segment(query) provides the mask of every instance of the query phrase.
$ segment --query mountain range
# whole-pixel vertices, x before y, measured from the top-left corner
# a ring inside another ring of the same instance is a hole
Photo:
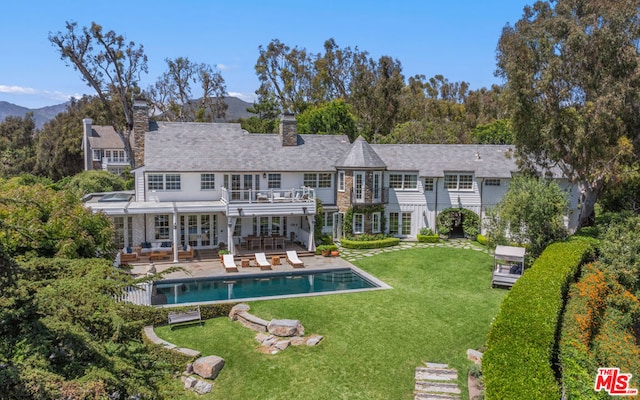
[[[45,123],[52,119],[59,113],[65,111],[69,103],[68,102],[36,109],[31,109],[17,105],[4,101],[0,101],[0,123],[10,116],[23,117],[29,112],[33,112],[37,130],[42,128]],[[225,121],[236,121],[240,118],[247,118],[253,115],[246,110],[254,105],[235,97],[224,97],[228,106]]]

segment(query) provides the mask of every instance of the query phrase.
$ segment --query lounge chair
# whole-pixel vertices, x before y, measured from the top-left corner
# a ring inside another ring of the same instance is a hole
[[[287,260],[292,266],[294,268],[300,268],[304,267],[304,263],[300,260],[295,250],[291,251],[286,251],[287,257],[286,255]]]
[[[263,270],[269,270],[271,269],[271,265],[268,261],[264,252],[260,253],[255,253],[255,258],[256,262],[262,271]]]
[[[238,269],[236,263],[235,265],[234,256],[231,254],[224,254],[223,257],[223,264],[227,272],[238,272]]]

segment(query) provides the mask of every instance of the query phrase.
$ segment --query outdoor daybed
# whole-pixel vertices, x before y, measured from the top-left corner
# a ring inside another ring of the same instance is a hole
[[[492,275],[491,287],[501,286],[510,287],[522,276],[524,269],[524,262],[526,249],[521,247],[507,246],[498,245],[494,252],[494,269]]]

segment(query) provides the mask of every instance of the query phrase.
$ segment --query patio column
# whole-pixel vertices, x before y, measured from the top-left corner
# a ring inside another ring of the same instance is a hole
[[[231,254],[235,254],[233,235],[236,221],[236,217],[228,217],[227,230],[227,237],[228,249],[230,253]]]
[[[310,251],[315,251],[316,247],[315,246],[314,229],[315,223],[315,216],[313,215],[308,215],[307,218],[310,229],[307,249]]]
[[[179,247],[178,226],[178,214],[176,209],[174,209],[173,218],[173,255],[174,259],[173,262],[176,263],[179,261],[178,256]]]

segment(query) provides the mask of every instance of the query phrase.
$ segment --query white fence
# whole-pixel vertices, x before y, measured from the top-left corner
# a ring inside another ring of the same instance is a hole
[[[124,289],[122,294],[116,297],[116,302],[126,302],[138,305],[144,305],[151,306],[151,300],[153,284],[150,282],[138,284],[134,287],[128,287]]]

